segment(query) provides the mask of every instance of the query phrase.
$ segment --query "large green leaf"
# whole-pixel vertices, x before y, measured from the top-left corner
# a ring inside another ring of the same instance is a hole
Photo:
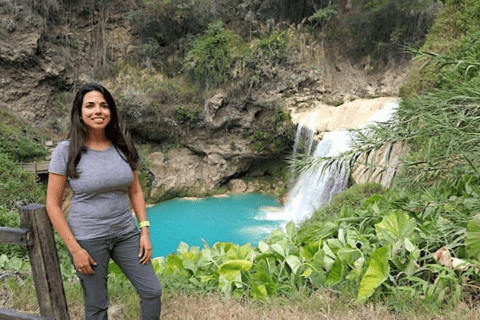
[[[304,257],[307,259],[312,259],[316,253],[319,249],[319,243],[317,242],[312,242],[314,243],[310,243],[302,247],[301,248],[301,249],[303,252]]]
[[[23,260],[17,257],[14,257],[8,260],[5,265],[5,269],[9,270],[20,271],[21,271],[22,261]]]
[[[353,248],[348,245],[338,250],[337,255],[340,260],[345,263],[354,263],[355,260],[359,258],[361,254],[360,253],[357,248]]]
[[[387,241],[390,244],[394,244],[398,238],[403,240],[411,235],[416,227],[416,223],[415,219],[409,217],[409,215],[403,212],[399,211],[395,211],[385,216],[381,222],[375,225],[378,238],[381,240]]]
[[[205,260],[209,261],[213,261],[212,256],[211,249],[209,248],[205,248],[201,251],[202,253],[202,255]]]
[[[263,260],[256,264],[256,272],[251,274],[250,279],[251,283],[259,286],[262,285],[266,288],[268,295],[275,295],[277,292],[277,284],[273,281],[270,268],[268,263]]]
[[[164,258],[162,257],[158,257],[153,259],[152,260],[152,266],[155,272],[156,273],[160,273],[164,271],[167,267],[167,265]]]
[[[275,243],[271,245],[270,244],[270,249],[275,252],[279,254],[283,257],[285,258],[286,253],[284,249],[280,244]]]
[[[324,263],[325,256],[325,252],[322,248],[315,253],[315,254],[312,259],[308,260],[306,264],[309,266],[310,266],[317,271],[322,271],[325,266],[325,261]]]
[[[183,260],[181,259],[177,256],[173,254],[169,254],[167,257],[166,262],[167,260],[167,266],[169,270],[174,270],[183,269]]]
[[[253,255],[255,254],[255,250],[254,249],[251,245],[252,244],[248,243],[238,248],[238,250],[237,259],[248,260],[253,260]]]
[[[214,244],[213,248],[219,250],[219,255],[223,255],[227,252],[234,246],[235,246],[233,243],[229,242],[218,242]]]
[[[262,253],[266,252],[269,248],[269,247],[263,240],[259,242],[258,246],[260,250],[261,254]]]
[[[352,269],[346,277],[349,281],[353,281],[357,282],[359,280],[363,270],[363,266],[365,262],[365,258],[361,257],[355,261]]]
[[[241,271],[245,271],[249,270],[252,266],[254,264],[250,261],[244,260],[232,260],[224,263],[220,266],[218,270],[219,274],[223,275],[227,280],[231,282],[237,279],[237,278]]]
[[[324,255],[324,259],[323,264],[326,270],[329,270],[335,261],[336,260],[336,256],[335,255],[326,242],[325,241],[323,248]]]
[[[227,280],[225,276],[221,275],[219,277],[219,284],[218,284],[221,291],[221,292],[225,293],[229,293],[232,291],[232,287],[231,282]]]
[[[375,289],[379,287],[388,277],[390,270],[388,262],[390,257],[390,247],[382,247],[377,249],[373,252],[371,257],[368,262],[368,266],[365,274],[360,284],[360,288],[358,294],[358,301],[363,303],[374,293]]]
[[[194,274],[196,273],[198,269],[194,262],[193,262],[189,260],[185,260],[184,259],[183,264],[184,269],[191,270],[193,273]]]
[[[465,239],[465,245],[468,255],[477,259],[479,259],[480,251],[480,214],[477,214],[468,222],[466,230]]]
[[[251,296],[255,299],[266,299],[268,296],[266,287],[263,285],[258,285],[257,283],[253,283],[250,292]]]
[[[292,270],[294,274],[296,274],[299,268],[303,265],[299,258],[296,256],[291,255],[287,256],[285,260]]]
[[[270,233],[270,237],[268,239],[268,244],[282,242],[280,241],[286,240],[286,236],[283,230],[281,229],[275,229]]]
[[[186,243],[182,242],[181,241],[177,249],[177,251],[178,253],[183,254],[187,253],[189,251],[189,247]]]
[[[286,230],[287,236],[293,243],[295,238],[295,237],[297,233],[296,227],[293,221],[291,221],[286,225]]]
[[[327,276],[326,282],[327,286],[332,286],[339,283],[342,279],[344,274],[344,264],[340,259],[336,259],[328,273]]]
[[[4,254],[3,253],[0,257],[0,268],[4,268],[4,267],[8,261],[9,260],[7,256]]]

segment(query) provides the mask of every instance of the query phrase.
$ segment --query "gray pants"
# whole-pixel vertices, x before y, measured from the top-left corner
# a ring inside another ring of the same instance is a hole
[[[107,289],[107,283],[108,265],[111,257],[118,265],[134,286],[141,299],[141,306],[142,320],[156,320],[160,319],[161,302],[161,289],[151,263],[145,265],[141,264],[138,256],[139,250],[139,242],[140,234],[136,231],[125,235],[108,237],[99,239],[78,241],[81,246],[87,251],[98,265],[92,267],[96,274],[90,275],[77,272],[83,290],[85,303],[85,316],[86,320],[108,320],[107,312],[109,303]]]

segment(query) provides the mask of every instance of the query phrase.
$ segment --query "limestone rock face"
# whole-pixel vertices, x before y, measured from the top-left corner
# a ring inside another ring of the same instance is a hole
[[[16,114],[18,118],[34,126],[45,126],[53,120],[58,122],[64,120],[59,118],[62,113],[52,101],[57,93],[61,93],[84,84],[93,80],[92,76],[95,72],[95,65],[100,60],[106,57],[108,63],[124,60],[130,40],[122,11],[136,6],[134,1],[121,1],[109,5],[118,7],[119,13],[111,13],[108,17],[109,24],[105,25],[105,32],[108,32],[109,44],[105,49],[105,57],[101,57],[93,43],[99,40],[91,37],[92,27],[88,20],[89,15],[87,6],[78,6],[73,14],[68,18],[69,24],[65,25],[60,22],[52,23],[47,23],[48,16],[40,14],[25,3],[25,6],[18,6],[18,1],[3,1],[0,5],[0,67],[2,71],[0,75],[0,106]],[[93,13],[99,18],[98,13]],[[70,30],[69,26],[75,26]]]
[[[170,150],[168,161],[161,152],[156,152],[149,155],[148,159],[151,164],[150,169],[155,178],[154,184],[150,195],[158,200],[169,196],[176,191],[194,188],[204,192],[204,191],[218,187],[226,181],[226,177],[230,177],[243,168],[238,166],[234,167],[227,162],[222,154],[214,153],[199,155],[186,148]]]
[[[368,58],[354,63],[337,52],[328,54],[317,41],[313,41],[303,49],[315,52],[316,62],[305,61],[302,52],[292,52],[284,65],[264,65],[258,84],[242,89],[233,82],[202,100],[187,106],[199,111],[195,123],[181,123],[175,111],[175,100],[159,96],[157,103],[161,111],[156,114],[145,106],[146,92],[136,92],[139,98],[123,114],[132,135],[145,142],[154,144],[166,154],[155,152],[148,157],[152,164],[151,170],[156,179],[151,194],[158,199],[163,199],[187,189],[209,190],[230,183],[231,190],[251,192],[257,188],[251,181],[244,185],[237,180],[244,176],[257,178],[270,174],[258,165],[277,159],[280,153],[274,149],[273,141],[287,131],[277,131],[274,119],[277,109],[290,110],[293,122],[297,123],[314,112],[320,114],[317,133],[319,139],[324,133],[343,127],[351,127],[364,123],[385,101],[368,99],[379,96],[395,98],[408,73],[410,62],[389,66],[384,70],[372,70],[372,62]],[[59,106],[54,99],[58,94],[71,93],[84,84],[94,80],[103,66],[114,66],[142,52],[142,40],[125,18],[125,13],[137,8],[137,2],[130,0],[116,0],[92,4],[92,8],[80,3],[65,20],[48,26],[44,16],[30,9],[15,7],[14,1],[0,2],[0,105],[33,126],[48,127],[54,123],[66,129],[65,115],[70,106]],[[128,77],[103,84],[110,89],[115,88],[114,81],[123,81],[115,95],[116,99],[128,93],[129,81],[137,81]],[[247,7],[238,9],[247,21],[251,13]],[[158,71],[158,83],[164,76]],[[99,9],[99,4],[105,4],[104,10]],[[127,113],[140,114],[135,118]],[[173,63],[171,55],[168,61]]]
[[[291,109],[291,113],[292,121],[297,124],[306,119],[311,120],[311,126],[315,127],[315,135],[319,140],[327,132],[334,131],[343,128],[356,128],[366,123],[371,117],[388,103],[397,101],[398,97],[381,97],[370,99],[358,99],[344,103],[337,107],[318,102],[312,105],[312,107],[307,109]]]

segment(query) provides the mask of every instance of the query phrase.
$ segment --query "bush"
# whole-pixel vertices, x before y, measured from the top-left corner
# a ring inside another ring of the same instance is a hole
[[[288,53],[288,40],[287,31],[281,30],[254,40],[250,44],[251,52],[247,60],[250,67],[254,70],[261,71],[261,67],[265,65],[276,65],[283,62],[286,58]]]
[[[275,130],[273,143],[274,145],[274,149],[276,153],[285,153],[290,152],[293,148],[294,141],[295,137],[295,128],[291,120],[290,114],[282,109],[281,106],[277,106],[274,114],[272,118],[275,126]]]
[[[43,203],[45,202],[45,188],[40,185],[37,185],[34,175],[28,172],[23,170],[8,156],[6,154],[0,153],[0,206],[4,206],[8,209],[20,204],[24,204],[36,202]]]
[[[193,110],[189,110],[184,107],[180,106],[175,108],[175,111],[177,116],[176,120],[181,124],[187,123],[190,129],[192,129],[199,118],[200,109],[196,108]]]
[[[215,85],[224,83],[229,79],[234,55],[235,45],[238,39],[233,33],[226,31],[223,27],[223,22],[218,21],[210,24],[204,35],[193,42],[193,47],[188,53],[185,59],[185,70],[191,79],[199,81],[205,85],[211,84]]]
[[[0,108],[0,153],[7,154],[15,161],[26,161],[45,156],[48,152],[46,148],[42,146],[39,142],[35,141],[33,137],[33,130],[19,121],[11,114]]]
[[[449,56],[452,68],[438,68],[443,64],[435,65],[425,65],[432,58],[422,59],[418,59],[411,71],[411,75],[407,81],[400,89],[400,94],[402,98],[410,98],[417,94],[422,94],[431,90],[442,86],[442,83],[453,81],[452,85],[458,84],[460,80],[465,79],[465,72],[469,65],[468,63],[460,64],[459,72],[455,75],[456,71],[452,73],[451,70],[456,68],[455,60],[474,62],[478,62],[478,54],[474,53],[478,45],[477,39],[480,26],[480,20],[478,12],[480,12],[480,2],[473,0],[451,0],[446,2],[445,6],[440,12],[427,37],[425,44],[421,50],[425,52],[433,52],[436,54]],[[468,76],[473,76],[470,69]]]
[[[37,184],[34,175],[21,169],[7,154],[0,153],[0,227],[19,228],[20,222],[17,209],[18,205],[22,205],[36,202],[39,203],[45,203],[45,196],[46,192],[45,187]],[[16,256],[22,257],[26,255],[26,248],[15,246],[11,246],[0,243],[0,254],[8,254],[9,257]]]

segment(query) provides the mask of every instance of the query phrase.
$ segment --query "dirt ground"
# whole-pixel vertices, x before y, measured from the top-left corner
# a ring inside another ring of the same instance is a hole
[[[236,300],[217,297],[210,298],[208,300],[196,297],[187,297],[187,299],[171,301],[167,303],[163,306],[162,319],[169,320],[177,319],[188,320],[204,320],[247,319],[270,320],[291,320],[348,319],[352,320],[361,319],[397,319],[386,311],[379,312],[365,308],[359,311],[333,311],[329,308],[316,306],[310,309],[306,309],[304,305],[295,304],[282,306],[260,307],[250,303],[243,304]]]
[[[407,314],[400,316],[382,308],[375,308],[371,305],[359,306],[353,302],[344,304],[343,307],[334,301],[326,301],[324,296],[313,297],[308,301],[295,302],[290,301],[287,305],[262,305],[251,302],[245,302],[216,296],[207,299],[199,297],[186,297],[182,299],[172,300],[165,303],[162,308],[162,320],[209,320],[242,319],[271,320],[366,320],[434,319],[438,320],[457,319],[468,320],[480,319],[480,313],[478,309],[469,309],[463,304],[456,310],[444,313],[438,312],[430,316],[428,312],[421,315]]]
[[[236,299],[215,295],[210,297],[199,296],[181,296],[174,298],[170,298],[162,303],[162,320],[269,320],[421,320],[433,319],[438,320],[447,320],[454,319],[471,320],[480,319],[480,312],[478,308],[469,308],[463,303],[455,310],[445,312],[437,311],[429,313],[428,310],[418,314],[412,313],[399,315],[385,309],[370,305],[362,306],[355,305],[354,300],[343,304],[333,301],[325,301],[325,297],[318,296],[305,301],[292,301],[286,300],[269,304]],[[83,307],[78,300],[69,304],[69,312],[71,320],[84,320]],[[124,307],[120,305],[112,305],[109,311],[109,320],[115,320],[134,319],[124,315]],[[38,306],[28,310],[22,312],[39,315]],[[8,308],[8,305],[0,303],[0,308]]]

